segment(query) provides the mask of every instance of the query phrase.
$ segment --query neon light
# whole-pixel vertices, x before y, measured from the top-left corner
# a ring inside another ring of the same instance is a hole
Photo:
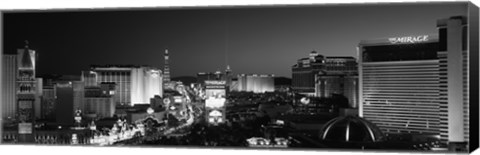
[[[425,42],[429,40],[428,35],[422,35],[420,36],[416,36],[400,37],[391,38],[387,39],[393,44],[400,43],[414,43]]]

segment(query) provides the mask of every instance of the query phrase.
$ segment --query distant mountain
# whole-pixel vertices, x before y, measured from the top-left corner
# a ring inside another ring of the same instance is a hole
[[[291,85],[292,81],[292,80],[291,78],[283,77],[275,77],[274,80],[274,84],[275,86],[284,85]]]
[[[173,81],[180,81],[185,85],[190,85],[191,83],[195,83],[197,82],[197,78],[192,76],[181,76],[177,77],[174,77],[170,79]]]

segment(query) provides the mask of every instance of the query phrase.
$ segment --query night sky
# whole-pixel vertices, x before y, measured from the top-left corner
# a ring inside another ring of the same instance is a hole
[[[170,68],[172,76],[195,76],[197,72],[213,72],[217,70],[224,71],[228,62],[234,73],[255,73],[291,77],[291,67],[299,58],[306,57],[310,51],[315,50],[326,56],[356,56],[356,47],[360,40],[413,35],[436,34],[436,19],[466,14],[466,3],[437,3],[433,4],[360,5],[324,5],[285,7],[277,6],[222,8],[161,8],[126,10],[82,10],[30,12],[26,13],[16,12],[5,13],[3,18],[4,30],[4,53],[15,53],[16,49],[24,46],[24,40],[29,40],[31,48],[39,53],[37,74],[59,74],[80,75],[80,70],[87,70],[91,64],[121,64],[148,65],[163,68],[163,53],[167,47],[170,52]]]

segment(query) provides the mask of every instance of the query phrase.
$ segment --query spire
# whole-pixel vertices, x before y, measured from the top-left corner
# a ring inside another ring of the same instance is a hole
[[[31,61],[33,61],[32,58],[29,48],[29,44],[28,40],[25,40],[25,48],[23,52],[21,54],[22,56],[21,57],[20,66],[18,67],[25,68],[34,68],[34,64],[32,63],[35,63]]]

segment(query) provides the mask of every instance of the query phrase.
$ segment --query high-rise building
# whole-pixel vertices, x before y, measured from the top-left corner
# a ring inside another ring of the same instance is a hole
[[[334,95],[341,95],[347,98],[350,107],[355,108],[357,107],[358,99],[358,76],[356,75],[346,75],[326,74],[317,74],[316,77],[315,97],[329,98],[333,96]]]
[[[16,78],[18,67],[17,69],[16,55],[3,55],[2,77],[2,102],[1,106],[2,112],[2,117],[3,119],[10,118],[15,118],[16,110],[17,106],[16,101]]]
[[[358,80],[357,63],[355,58],[351,57],[326,57],[325,62],[325,68],[316,74],[315,75],[315,97],[323,97],[327,98],[332,97],[333,94],[342,95],[348,99],[350,106],[355,108],[357,104],[358,96]]]
[[[75,96],[73,84],[72,82],[60,82],[56,84],[55,85],[56,102],[55,107],[55,115],[56,123],[60,126],[72,126],[74,123],[74,103],[75,99],[74,96]]]
[[[83,112],[85,107],[84,99],[85,95],[85,83],[81,81],[72,81],[72,85],[74,94],[73,111],[80,110]]]
[[[258,93],[272,92],[275,90],[274,85],[274,75],[267,75],[261,74],[263,75],[253,74],[241,74],[237,76],[237,80],[238,84],[237,91],[251,92]]]
[[[469,60],[468,37],[468,26],[466,17],[459,16],[437,20],[437,27],[439,35],[439,47],[438,52],[440,75],[440,111],[446,111],[449,113],[440,115],[441,138],[446,141],[458,143],[459,142],[469,142]]]
[[[55,118],[55,107],[56,99],[55,90],[53,86],[44,86],[43,88],[43,92],[41,104],[41,114],[40,118],[43,119],[54,120]]]
[[[170,82],[171,79],[169,78],[171,78],[170,75],[169,58],[169,54],[168,49],[166,49],[164,55],[164,74],[163,81],[165,84]]]
[[[17,66],[18,68],[16,77],[17,103],[17,112],[19,124],[18,123],[19,142],[33,142],[33,134],[34,130],[33,125],[35,121],[35,110],[34,110],[37,97],[37,85],[35,77],[36,57],[36,52],[28,48],[28,41],[26,41],[25,49],[17,49]]]
[[[468,31],[466,17],[453,17],[446,19],[437,20],[438,35],[426,35],[394,37],[385,39],[365,40],[359,44],[359,78],[360,94],[359,115],[376,124],[384,132],[390,134],[400,133],[437,135],[443,142],[450,144],[468,142],[469,128],[468,95],[468,64],[469,53],[467,37]]]
[[[98,76],[96,72],[92,71],[82,71],[81,76],[81,82],[82,80],[85,84],[85,87],[89,87],[96,86],[98,85],[97,80],[98,82]]]
[[[219,71],[217,71],[213,73],[211,72],[201,72],[197,73],[197,83],[202,84],[206,83],[205,82],[205,81],[214,80],[225,80],[225,75]]]
[[[163,96],[163,76],[161,70],[154,68],[150,67],[130,66],[120,66],[93,66],[90,72],[84,72],[82,80],[86,81],[90,81],[85,85],[92,86],[99,86],[100,83],[115,83],[115,92],[114,99],[117,106],[131,105],[138,104],[145,104],[150,102],[150,98],[154,97],[156,95]],[[93,79],[96,82],[92,82]]]
[[[318,74],[317,73],[325,68],[325,58],[323,55],[319,55],[316,51],[312,51],[309,56],[310,57],[298,59],[296,64],[292,66],[292,89],[297,92],[303,94],[307,95],[314,96],[315,90],[315,74]]]
[[[95,115],[97,119],[98,118],[113,117],[115,113],[115,104],[114,100],[115,90],[115,84],[113,83],[103,83],[98,87],[88,87],[85,89],[84,106],[84,113],[88,115]]]
[[[317,84],[316,76],[325,74],[326,73],[338,75],[351,75],[356,74],[357,70],[357,63],[354,57],[326,57],[317,53],[316,51],[312,51],[307,58],[302,58],[298,60],[296,64],[292,68],[292,89],[297,92],[305,95],[314,96],[317,94],[315,89]]]
[[[41,118],[41,105],[43,93],[43,79],[41,78],[36,78],[36,88],[35,98],[34,107],[35,119],[37,119]]]
[[[98,96],[96,97],[85,97],[85,113],[88,114],[94,114],[98,117],[96,118],[104,118],[113,117],[115,113],[115,104],[113,98],[108,96]]]

